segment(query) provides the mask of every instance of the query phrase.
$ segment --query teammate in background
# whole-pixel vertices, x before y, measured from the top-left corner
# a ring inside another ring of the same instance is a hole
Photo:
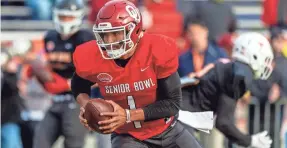
[[[195,139],[181,124],[177,122],[177,115],[179,110],[181,99],[181,89],[179,76],[177,72],[178,64],[178,50],[175,44],[171,39],[161,35],[153,35],[145,33],[142,29],[142,19],[138,9],[130,2],[122,0],[112,0],[104,5],[100,10],[93,28],[96,40],[88,42],[77,47],[73,57],[76,70],[72,80],[72,89],[77,101],[81,107],[81,112],[79,117],[82,123],[88,128],[87,121],[83,118],[84,108],[90,97],[90,86],[97,83],[104,99],[112,105],[115,111],[103,113],[103,116],[109,116],[111,119],[100,122],[100,132],[105,134],[112,133],[112,148],[132,148],[139,147],[143,148],[154,147],[158,147],[171,148],[175,147],[186,148],[197,148],[201,147]]]
[[[233,122],[234,114],[237,102],[237,100],[243,96],[246,91],[250,89],[253,79],[260,79],[265,80],[270,77],[272,72],[273,52],[267,39],[262,35],[258,33],[250,32],[241,35],[236,39],[232,54],[233,60],[223,59],[216,63],[206,66],[203,71],[196,74],[191,74],[191,77],[199,77],[199,81],[194,85],[187,86],[182,89],[183,97],[182,110],[194,112],[201,111],[213,111],[217,114],[216,124],[216,128],[220,130],[228,139],[242,146],[247,147],[249,146],[257,148],[267,148],[271,147],[272,140],[271,140],[266,131],[250,136],[251,135],[245,135],[239,131]],[[229,97],[219,97],[223,94]],[[180,113],[180,116],[185,115]]]
[[[90,32],[80,29],[84,15],[84,2],[81,0],[61,0],[57,2],[53,12],[53,19],[55,27],[55,30],[48,31],[44,39],[45,50],[47,57],[47,62],[51,72],[47,73],[45,68],[43,69],[39,69],[39,62],[32,62],[31,67],[34,74],[43,85],[44,88],[49,92],[56,95],[53,98],[53,103],[51,107],[47,112],[44,118],[40,123],[38,128],[36,130],[34,144],[34,148],[50,148],[60,135],[63,135],[65,139],[64,144],[65,148],[81,148],[84,144],[84,139],[87,131],[80,123],[78,119],[79,108],[74,99],[70,89],[70,80],[75,70],[72,59],[72,54],[77,46],[83,43],[95,39],[94,35]]]
[[[17,64],[18,64],[11,56],[6,48],[1,45],[1,52],[0,56],[1,56],[0,60],[1,70],[1,147],[4,148],[23,148],[21,138],[21,130],[19,125],[21,122],[21,111],[26,108],[25,107],[23,100],[19,94],[18,85],[17,87],[18,82],[17,73]]]

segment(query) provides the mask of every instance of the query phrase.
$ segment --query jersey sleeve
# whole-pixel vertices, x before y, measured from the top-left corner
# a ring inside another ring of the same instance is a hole
[[[178,67],[178,49],[175,43],[175,41],[170,38],[162,36],[155,43],[157,47],[155,48],[154,49],[153,54],[154,52],[155,69],[157,77],[157,79],[160,79],[165,78],[177,71]]]
[[[76,47],[75,51],[73,54],[73,60],[75,69],[75,73],[81,77],[84,78],[88,76],[92,73],[93,68],[92,64],[93,65],[94,60],[98,58],[98,57],[94,56],[98,53],[94,53],[96,52],[94,51],[98,49],[92,50],[90,50],[92,45],[90,44],[97,44],[92,41],[90,41]]]
[[[251,137],[250,135],[246,135],[241,132],[240,131],[235,125],[233,121],[235,110],[237,102],[236,100],[228,97],[224,95],[222,95],[218,101],[218,106],[216,111],[217,115],[217,117],[215,125],[217,129],[221,131],[229,140],[238,144],[242,146],[246,147],[250,146],[251,142]]]

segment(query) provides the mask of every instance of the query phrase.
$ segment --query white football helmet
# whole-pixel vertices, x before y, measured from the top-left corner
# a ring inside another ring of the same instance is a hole
[[[57,2],[54,9],[53,10],[53,20],[55,27],[56,31],[63,35],[70,35],[78,31],[79,30],[83,20],[85,14],[84,7],[85,7],[84,2],[83,0],[59,0],[61,1],[57,1]],[[66,21],[61,19],[62,16],[68,16],[73,18],[73,19]]]
[[[254,32],[247,32],[249,33],[244,33],[242,34],[235,40],[232,54],[232,58],[248,65],[252,68],[256,79],[261,79],[265,80],[269,78],[273,70],[272,62],[274,57],[272,49],[268,40],[261,34]]]

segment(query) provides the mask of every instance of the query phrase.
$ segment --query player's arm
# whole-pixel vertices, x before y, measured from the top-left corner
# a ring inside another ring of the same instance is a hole
[[[153,103],[143,108],[136,109],[132,110],[130,110],[130,120],[133,121],[149,121],[163,118],[167,118],[175,115],[178,113],[181,99],[181,89],[180,78],[177,72],[176,72],[165,78],[159,79],[157,81],[158,85],[156,102]]]
[[[54,94],[57,94],[63,92],[70,91],[70,80],[65,78],[64,78],[51,70],[47,64],[46,64],[42,61],[36,59],[34,60],[29,61],[29,67],[27,71],[31,77],[33,74],[43,86],[47,92]]]
[[[145,121],[156,120],[156,119],[165,118],[173,116],[177,114],[179,110],[182,97],[181,87],[180,78],[177,72],[175,72],[169,76],[165,78],[159,79],[157,81],[158,85],[157,94],[157,98],[156,102],[147,106],[143,108],[145,119]]]
[[[85,106],[85,105],[89,100],[91,91],[91,87],[94,83],[82,78],[75,73],[74,74],[71,81],[71,88],[74,96],[76,100],[80,105],[81,106]]]
[[[36,57],[39,55],[30,54],[30,57],[28,54],[25,58],[25,62],[30,65],[29,66],[27,72],[27,73],[31,78],[31,76],[35,76],[45,89],[48,92],[54,94],[70,91],[70,79],[67,79],[63,77],[52,71],[51,67],[47,61],[48,58],[46,57],[47,49],[45,49],[43,55],[41,56],[41,60],[38,58]],[[44,39],[45,45],[50,35],[54,33],[52,32],[48,32],[45,37]]]
[[[82,78],[78,75],[77,76],[76,72],[75,72],[72,78],[71,83],[71,87],[73,95],[77,102],[80,106],[81,107],[80,110],[79,119],[81,124],[85,126],[85,127],[91,131],[92,130],[87,123],[87,121],[84,117],[85,108],[84,110],[84,108],[88,102],[90,97],[91,87],[93,84],[93,83],[87,80]]]
[[[30,78],[34,76],[38,79],[39,82],[43,84],[45,82],[49,81],[53,81],[52,74],[51,76],[50,70],[47,64],[46,60],[47,58],[44,49],[43,49],[41,53],[31,53],[33,52],[27,53],[23,59],[25,64],[27,64],[27,65],[23,70],[23,74],[28,78]]]
[[[246,135],[239,131],[234,122],[234,114],[237,102],[236,99],[233,99],[226,96],[222,96],[219,100],[217,110],[216,128],[222,132],[228,139],[242,146],[247,147],[251,145],[251,137],[250,135]]]
[[[157,50],[153,50],[153,56],[155,71],[157,78],[157,85],[158,83],[156,99],[155,103],[150,104],[143,108],[135,110],[131,110],[131,121],[148,121],[153,120],[170,117],[175,115],[178,113],[182,97],[180,78],[177,71],[178,67],[178,50],[174,41],[170,38],[164,37],[159,36],[159,42],[161,42],[164,44],[154,44],[159,47],[153,47]]]
[[[179,106],[181,98],[181,91],[180,80],[179,76],[177,72],[175,72],[170,75],[166,77],[157,80],[158,84],[157,97],[155,102],[143,108],[142,108],[131,110],[124,109],[112,101],[106,101],[113,105],[115,111],[113,112],[108,112],[102,113],[102,116],[113,116],[113,118],[104,121],[100,121],[99,124],[100,125],[99,129],[103,131],[103,133],[110,133],[127,122],[136,121],[148,121],[153,120],[160,119],[173,116],[177,114],[179,110]]]
[[[238,144],[239,145],[246,147],[252,147],[257,148],[270,147],[272,141],[266,130],[262,132],[249,136],[251,135],[245,135],[238,130],[233,121],[234,115],[234,111],[236,107],[236,101],[237,100],[226,97],[224,97],[219,100],[219,104],[217,112],[216,127],[230,140]]]
[[[237,99],[241,97],[243,93],[241,92],[245,92],[244,79],[242,72],[245,72],[241,70],[245,67],[239,68],[237,64],[234,65],[233,78],[233,84],[228,87],[232,87],[232,89],[228,90],[225,91],[226,95],[221,95],[221,96],[218,100],[218,105],[216,111],[217,115],[216,124],[217,129],[218,129],[230,140],[240,145],[245,146],[250,146],[251,142],[251,136],[241,133],[235,125],[234,120],[234,115],[236,107],[237,101]],[[221,77],[221,83],[226,79],[224,78],[230,75],[224,75],[224,77]],[[232,91],[232,93],[229,92]]]

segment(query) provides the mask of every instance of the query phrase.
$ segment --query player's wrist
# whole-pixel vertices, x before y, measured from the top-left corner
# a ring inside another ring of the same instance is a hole
[[[125,109],[126,117],[126,123],[130,123],[131,121],[131,114],[129,109]]]
[[[67,84],[69,88],[70,91],[71,89],[71,79],[67,79]]]
[[[83,93],[82,93],[78,95],[76,101],[77,99],[78,104],[82,107],[85,107],[89,100],[90,100],[88,95]]]
[[[134,109],[130,110],[130,118],[131,122],[138,121],[144,121],[145,119],[144,113],[143,109],[139,108],[140,109]]]

